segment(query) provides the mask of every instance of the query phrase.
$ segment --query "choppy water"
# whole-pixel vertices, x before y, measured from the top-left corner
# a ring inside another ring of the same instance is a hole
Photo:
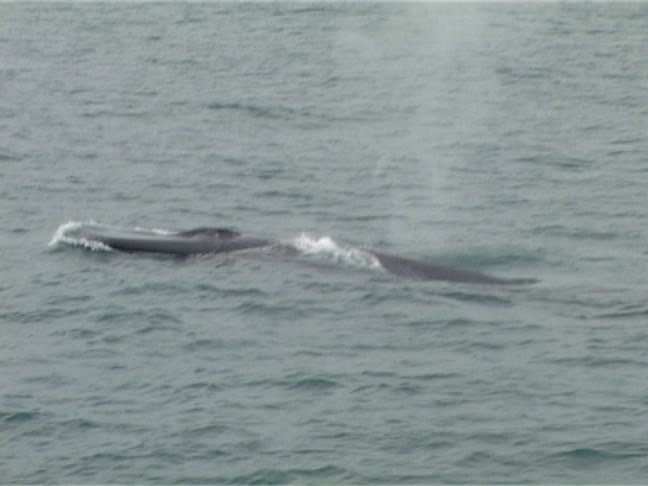
[[[648,150],[648,5],[610,5],[283,5],[36,5],[0,4],[0,245],[0,483],[230,483],[644,482],[648,474],[648,305],[646,297]],[[256,252],[178,260],[79,248],[56,238],[57,229],[70,221],[170,230],[221,225],[256,235],[288,239],[303,246],[296,256]],[[340,251],[358,245],[512,278],[538,279],[534,285],[511,288],[412,281],[386,275]]]

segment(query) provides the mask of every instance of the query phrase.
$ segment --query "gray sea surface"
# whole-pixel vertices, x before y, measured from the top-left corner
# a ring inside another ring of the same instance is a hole
[[[147,4],[8,4],[0,9],[0,483],[355,483],[645,483],[648,472],[648,4]],[[123,254],[66,239],[66,229],[89,224],[171,231],[212,225],[291,242],[295,252],[256,251],[185,258]],[[392,275],[357,257],[353,250],[362,247],[533,283],[514,287],[413,280]]]

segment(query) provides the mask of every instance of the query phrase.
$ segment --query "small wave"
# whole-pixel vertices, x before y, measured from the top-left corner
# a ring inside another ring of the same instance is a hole
[[[297,381],[288,385],[288,389],[293,390],[324,390],[337,387],[341,384],[336,381],[325,378],[319,377],[309,377]]]
[[[378,259],[368,251],[352,246],[345,246],[338,243],[329,236],[317,237],[303,233],[298,237],[291,240],[284,242],[295,248],[304,255],[313,255],[327,257],[335,262],[341,263],[362,268],[381,269],[382,267]]]
[[[207,105],[207,108],[211,110],[228,110],[245,112],[255,117],[273,119],[285,119],[293,117],[297,114],[295,110],[285,107],[268,107],[249,103],[235,102],[214,102]]]
[[[645,445],[629,442],[616,442],[614,441],[590,446],[575,447],[553,454],[553,457],[575,461],[582,464],[589,463],[599,464],[605,461],[613,461],[637,458],[638,457],[645,457],[647,451]]]
[[[3,150],[0,149],[0,161],[20,161],[24,159],[24,156],[23,156],[19,154]]]
[[[306,468],[282,469],[260,469],[245,475],[232,478],[230,482],[237,484],[285,484],[299,482],[348,482],[351,472],[334,464],[326,464],[322,466],[310,469]]]
[[[39,414],[36,412],[25,412],[22,411],[18,412],[0,412],[0,420],[6,423],[20,423],[28,421],[37,418]]]

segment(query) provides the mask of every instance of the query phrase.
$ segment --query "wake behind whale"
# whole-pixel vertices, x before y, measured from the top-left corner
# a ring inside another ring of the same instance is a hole
[[[394,255],[363,247],[341,246],[329,237],[313,238],[305,235],[293,240],[285,240],[247,236],[228,228],[208,227],[201,227],[186,231],[151,230],[138,228],[130,229],[92,223],[71,222],[60,226],[51,240],[50,245],[62,243],[85,247],[94,250],[114,250],[131,253],[152,253],[184,256],[206,254],[228,253],[246,250],[277,247],[290,247],[305,254],[314,253],[327,253],[348,263],[355,264],[369,268],[381,269],[394,275],[423,280],[435,280],[475,284],[509,284],[518,282],[504,279],[477,272]]]

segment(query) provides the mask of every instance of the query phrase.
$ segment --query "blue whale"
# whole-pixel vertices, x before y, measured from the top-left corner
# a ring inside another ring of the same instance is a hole
[[[208,254],[239,251],[250,249],[275,246],[281,243],[277,240],[244,236],[239,232],[225,228],[200,227],[192,230],[166,234],[162,234],[158,232],[138,230],[134,231],[113,231],[91,226],[81,230],[77,236],[91,242],[101,243],[115,250],[126,252],[142,252],[168,254],[184,256],[195,254]],[[362,250],[373,256],[385,270],[395,275],[424,280],[436,280],[476,284],[509,284],[515,282],[476,272],[393,255],[365,248]]]

